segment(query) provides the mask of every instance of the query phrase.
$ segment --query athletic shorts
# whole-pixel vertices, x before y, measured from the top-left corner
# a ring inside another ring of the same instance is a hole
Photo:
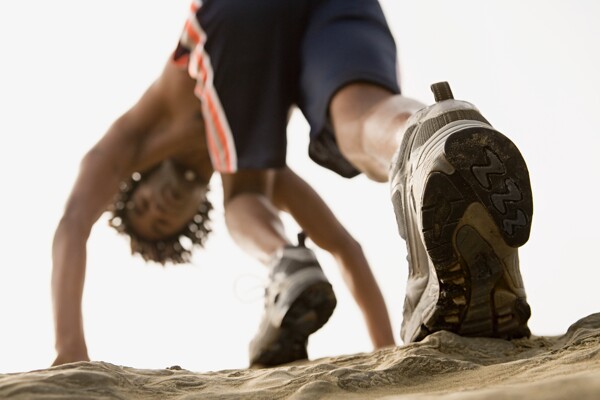
[[[186,68],[197,82],[195,92],[201,101],[210,156],[215,170],[227,174],[242,169],[284,168],[286,161],[286,129],[291,108],[297,105],[310,125],[309,155],[315,162],[348,178],[360,173],[339,152],[327,111],[331,100],[338,90],[353,82],[370,82],[399,94],[396,47],[378,0],[194,0],[174,57],[174,62]]]

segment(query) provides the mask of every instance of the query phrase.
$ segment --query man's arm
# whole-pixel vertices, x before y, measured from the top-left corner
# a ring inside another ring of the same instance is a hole
[[[274,185],[273,202],[281,210],[290,213],[311,240],[321,248],[331,253],[337,261],[344,279],[349,289],[362,312],[374,347],[378,348],[395,345],[387,309],[382,295],[359,243],[350,235],[320,196],[316,193],[312,187],[288,168],[277,172]]]
[[[89,360],[84,335],[81,303],[85,276],[86,260],[86,244],[93,225],[106,209],[118,189],[118,185],[137,169],[150,163],[158,156],[147,147],[150,135],[156,136],[156,130],[152,128],[159,125],[160,119],[164,114],[164,106],[161,93],[161,84],[157,81],[142,97],[139,102],[115,122],[99,142],[86,154],[81,163],[79,174],[67,201],[63,215],[55,232],[52,250],[52,293],[57,357],[52,365],[63,364],[69,362]]]

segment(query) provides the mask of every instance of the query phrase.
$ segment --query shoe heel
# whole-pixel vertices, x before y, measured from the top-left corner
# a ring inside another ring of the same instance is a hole
[[[324,282],[319,282],[310,286],[301,293],[291,306],[282,321],[282,327],[297,332],[299,336],[307,337],[325,325],[331,316],[337,304],[337,301],[331,284]]]
[[[445,153],[447,161],[452,165],[463,180],[467,183],[476,199],[485,206],[504,237],[505,242],[512,247],[519,247],[525,244],[529,238],[533,212],[533,202],[528,170],[525,161],[516,146],[507,137],[492,129],[482,128],[468,128],[453,134],[447,138],[445,145]]]
[[[322,327],[329,319],[337,305],[337,301],[331,285],[327,282],[317,282],[305,288],[290,306],[276,331],[273,331],[275,335],[267,344],[262,344],[255,355],[251,356],[251,367],[270,367],[288,363],[308,358],[307,347],[308,337]]]

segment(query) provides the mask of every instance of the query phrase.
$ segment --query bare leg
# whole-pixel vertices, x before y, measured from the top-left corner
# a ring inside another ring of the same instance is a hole
[[[278,251],[291,242],[286,238],[283,226],[276,209],[271,202],[271,196],[273,181],[273,171],[265,170],[239,171],[235,174],[222,174],[225,209],[225,219],[230,235],[242,249],[265,264],[269,263]]]
[[[274,171],[264,170],[248,170],[228,175],[222,175],[227,226],[232,237],[240,247],[270,267],[270,281],[265,290],[265,311],[257,333],[249,345],[250,365],[272,366],[308,358],[306,346],[309,336],[324,325],[332,314],[336,304],[336,299],[331,285],[327,280],[311,250],[301,246],[295,247],[291,246],[284,233],[282,223],[272,202]]]
[[[399,95],[394,95],[386,89],[372,84],[364,83],[353,83],[340,90],[332,99],[330,110],[337,141],[341,151],[350,162],[370,178],[376,181],[383,182],[387,181],[390,162],[403,137],[407,121],[413,113],[425,106],[421,102]]]
[[[288,212],[298,223],[303,230],[313,242],[323,249],[331,253],[338,263],[343,278],[363,314],[372,342],[375,348],[390,346],[395,344],[386,305],[378,285],[360,245],[337,219],[327,205],[313,189],[288,167],[276,173],[273,197],[275,205],[282,210]]]

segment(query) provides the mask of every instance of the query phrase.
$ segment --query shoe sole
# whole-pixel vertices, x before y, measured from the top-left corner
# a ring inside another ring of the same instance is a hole
[[[459,128],[441,136],[435,145],[430,145],[429,152],[437,155],[437,165],[445,166],[429,173],[423,191],[419,222],[423,243],[436,274],[439,289],[435,307],[430,309],[421,325],[413,335],[413,340],[419,341],[435,331],[446,330],[465,336],[512,338],[530,336],[527,324],[530,314],[518,268],[518,248],[528,241],[531,226],[533,207],[528,171],[524,159],[517,148],[508,138],[496,131],[483,126]]]
[[[309,358],[306,349],[309,336],[321,328],[329,319],[337,305],[337,301],[331,284],[327,282],[318,282],[309,286],[300,293],[290,306],[282,320],[279,328],[271,327],[276,330],[274,337],[270,342],[254,359],[251,364],[252,367],[266,367],[284,364]]]

